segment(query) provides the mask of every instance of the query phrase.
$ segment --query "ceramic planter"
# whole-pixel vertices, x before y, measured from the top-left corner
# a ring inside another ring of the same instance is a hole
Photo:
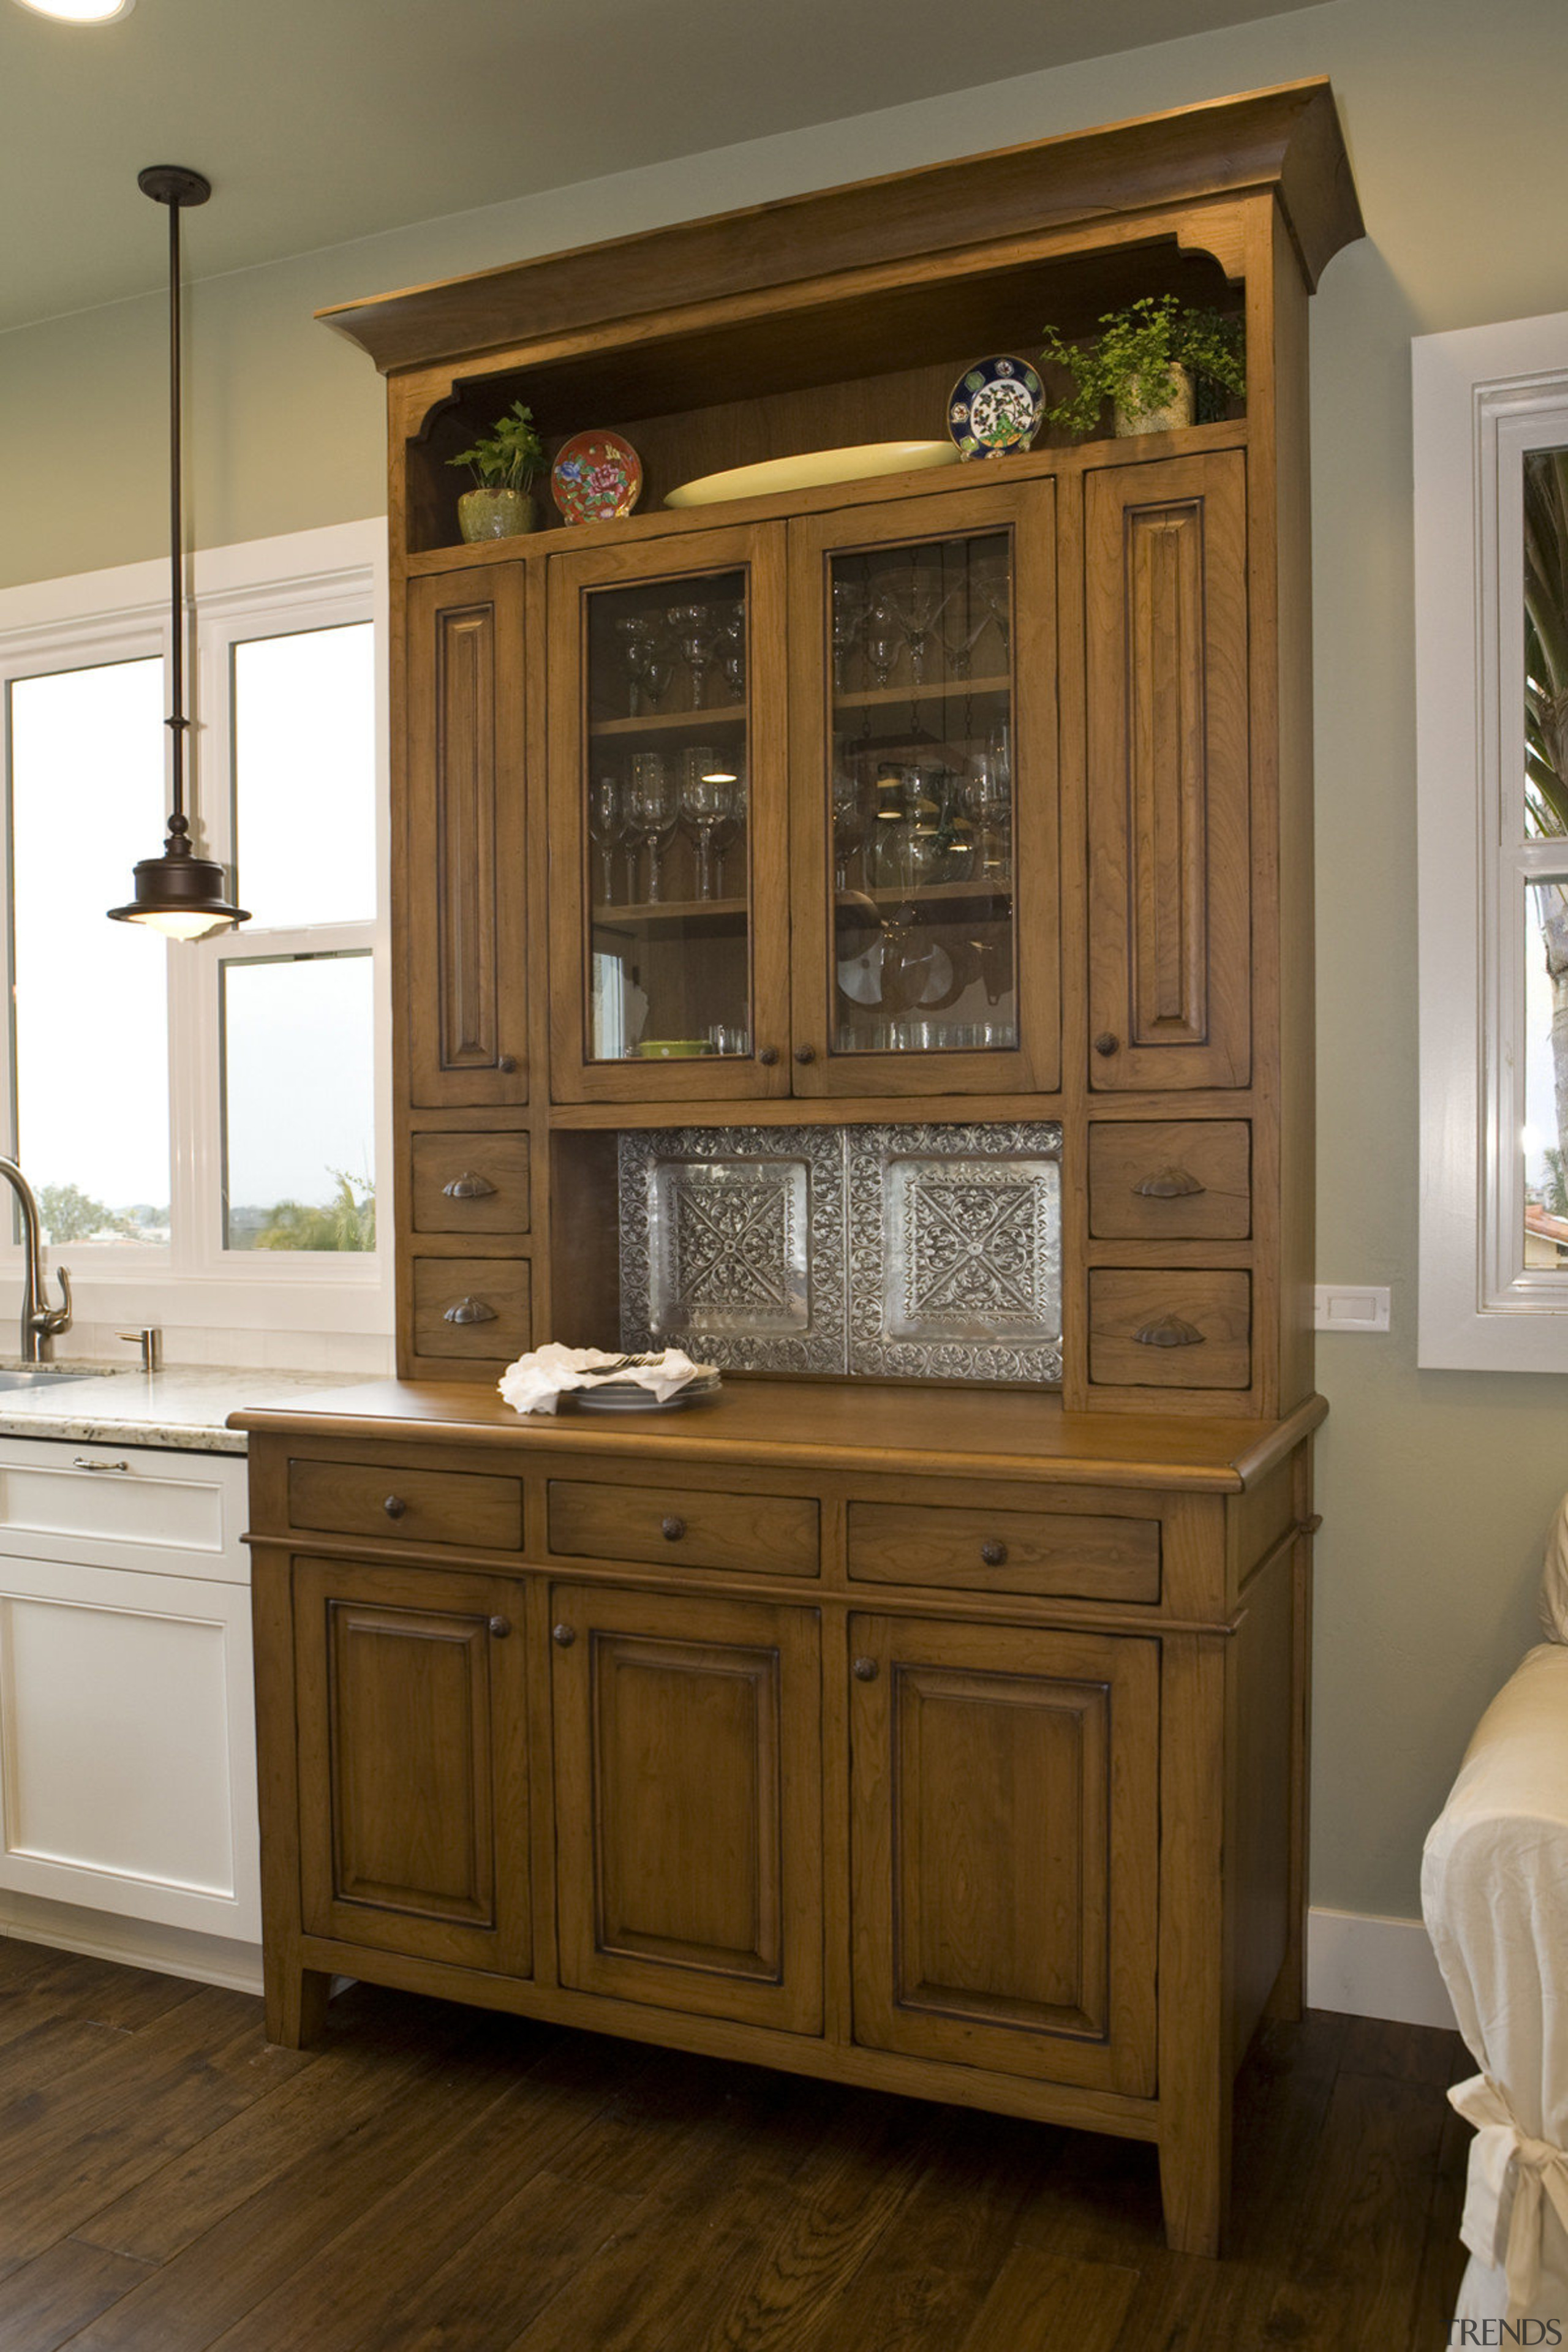
[[[523,534],[536,529],[537,503],[531,492],[504,488],[474,488],[460,495],[458,503],[459,527],[463,541],[470,543]]]
[[[1134,378],[1130,387],[1133,404],[1131,410],[1118,403],[1114,406],[1114,432],[1120,437],[1181,429],[1191,425],[1194,420],[1194,382],[1190,369],[1173,364],[1169,373],[1175,389],[1173,397],[1159,407],[1143,407],[1140,404],[1141,379]]]

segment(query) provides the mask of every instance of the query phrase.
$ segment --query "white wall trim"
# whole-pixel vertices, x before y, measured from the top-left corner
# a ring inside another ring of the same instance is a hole
[[[1425,1927],[1420,1920],[1384,1917],[1315,1907],[1309,1912],[1307,1937],[1307,2006],[1354,2015],[1457,2031],[1457,2020]]]
[[[9,1890],[0,1890],[0,1937],[253,1994],[262,1992],[261,1947],[164,1925],[100,1913]]]

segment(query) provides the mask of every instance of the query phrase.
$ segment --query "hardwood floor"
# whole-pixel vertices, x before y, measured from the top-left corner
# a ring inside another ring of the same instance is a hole
[[[732,2067],[356,1986],[333,2004],[325,2043],[306,2054],[265,2046],[258,2000],[0,1939],[0,2352],[1424,2352],[1442,2346],[1463,2260],[1457,2241],[1468,2133],[1445,2106],[1443,2086],[1473,2069],[1456,2035],[1314,2013],[1300,2027],[1267,2026],[1238,2086],[1234,2252],[1217,2265],[1163,2249],[1152,2148]]]

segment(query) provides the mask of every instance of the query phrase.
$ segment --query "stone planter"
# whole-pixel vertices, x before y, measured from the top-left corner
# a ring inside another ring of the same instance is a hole
[[[458,503],[459,527],[463,541],[469,543],[529,533],[536,528],[537,501],[530,492],[503,488],[474,488],[460,495]]]
[[[1191,426],[1194,420],[1194,382],[1190,370],[1176,364],[1170,371],[1175,395],[1160,407],[1139,407],[1140,380],[1134,379],[1131,387],[1134,404],[1130,410],[1119,403],[1114,405],[1114,430],[1119,438]]]

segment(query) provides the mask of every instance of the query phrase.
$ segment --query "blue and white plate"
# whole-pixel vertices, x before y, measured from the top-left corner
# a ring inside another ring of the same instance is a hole
[[[1027,450],[1039,430],[1045,397],[1042,381],[1034,368],[1016,356],[996,355],[975,362],[953,387],[948,412],[948,430],[963,459],[997,457],[1012,450]]]

